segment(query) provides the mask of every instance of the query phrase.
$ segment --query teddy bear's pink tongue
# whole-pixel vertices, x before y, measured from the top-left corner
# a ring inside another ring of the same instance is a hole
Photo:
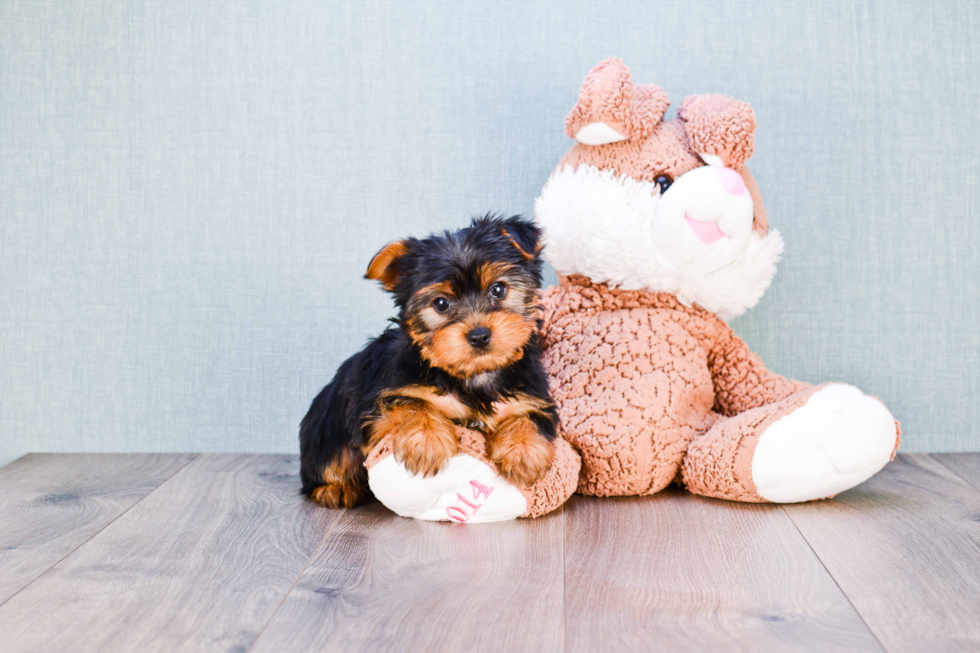
[[[704,222],[693,219],[685,215],[685,219],[690,227],[699,238],[706,244],[710,244],[720,239],[725,236],[718,226],[717,222]]]

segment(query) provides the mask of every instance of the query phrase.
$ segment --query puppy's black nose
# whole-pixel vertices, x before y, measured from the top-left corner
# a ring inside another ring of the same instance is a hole
[[[486,327],[479,327],[469,331],[467,334],[467,340],[473,347],[480,348],[484,348],[488,346],[491,338],[491,330]]]

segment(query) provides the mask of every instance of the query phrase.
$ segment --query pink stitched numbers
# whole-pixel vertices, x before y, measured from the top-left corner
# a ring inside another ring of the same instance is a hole
[[[457,492],[458,503],[448,507],[446,511],[449,518],[454,521],[465,523],[481,508],[483,504],[479,502],[481,497],[489,497],[494,488],[485,485],[475,480],[471,480],[472,498],[468,499],[461,494]]]

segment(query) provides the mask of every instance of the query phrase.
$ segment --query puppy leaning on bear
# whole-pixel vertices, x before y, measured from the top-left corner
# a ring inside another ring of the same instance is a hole
[[[505,480],[530,487],[548,471],[554,458],[557,414],[540,359],[540,310],[537,293],[542,279],[538,227],[516,215],[505,219],[488,215],[459,231],[397,241],[386,246],[372,260],[365,275],[393,294],[398,308],[397,327],[391,327],[340,366],[333,380],[318,394],[302,422],[300,432],[302,491],[325,507],[353,507],[369,494],[364,460],[380,441],[391,441],[395,457],[411,473],[426,476],[437,474],[458,451],[457,425],[480,431],[487,437],[487,454]]]

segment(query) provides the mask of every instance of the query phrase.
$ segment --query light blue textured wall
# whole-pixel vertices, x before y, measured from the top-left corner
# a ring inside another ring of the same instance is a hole
[[[687,92],[723,92],[753,103],[760,125],[752,168],[765,194],[771,222],[783,232],[788,250],[775,283],[760,305],[734,326],[776,371],[811,381],[847,380],[884,399],[904,425],[906,451],[980,450],[980,229],[980,4],[973,2],[878,1],[660,2],[456,2],[180,1],[1,1],[0,6],[0,463],[28,451],[295,451],[297,422],[338,363],[384,326],[390,301],[361,275],[371,255],[390,238],[458,225],[489,208],[530,213],[535,195],[569,142],[562,123],[590,66],[611,54],[624,58],[638,81],[663,85],[676,106]]]

